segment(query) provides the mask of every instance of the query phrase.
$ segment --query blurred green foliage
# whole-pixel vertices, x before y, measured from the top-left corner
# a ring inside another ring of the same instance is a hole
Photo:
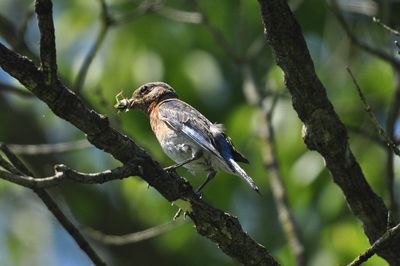
[[[90,67],[82,92],[83,97],[94,106],[96,110],[108,116],[112,124],[133,138],[164,166],[173,164],[161,150],[144,114],[135,111],[117,114],[113,107],[115,95],[122,90],[127,97],[143,82],[162,80],[173,86],[182,99],[197,108],[212,121],[224,123],[237,148],[250,159],[251,164],[244,167],[260,187],[263,197],[256,195],[237,177],[221,173],[204,192],[204,198],[213,205],[237,216],[246,231],[255,239],[268,248],[283,265],[295,264],[279,221],[269,182],[269,174],[262,165],[261,151],[262,143],[259,137],[261,115],[257,108],[248,104],[243,93],[243,78],[241,68],[215,39],[205,25],[178,22],[150,12],[125,23],[109,29],[105,41]],[[339,189],[332,181],[322,159],[317,153],[308,151],[301,138],[301,124],[292,107],[288,93],[284,92],[276,108],[273,119],[280,165],[292,210],[299,226],[309,259],[310,265],[345,265],[369,246],[359,221],[351,214]],[[377,135],[359,99],[345,68],[351,67],[381,123],[385,123],[389,105],[393,97],[395,78],[390,65],[352,46],[325,1],[310,0],[306,1],[290,1],[306,38],[318,73],[337,112],[346,125]],[[111,234],[124,234],[142,230],[171,220],[177,209],[139,178],[133,178],[92,186],[69,184],[50,190],[76,223]],[[0,186],[0,265],[90,265],[90,262],[30,191],[2,181]],[[198,235],[190,222],[158,237],[126,246],[114,247],[95,242],[95,246],[111,265],[237,265],[211,242]],[[83,139],[84,135],[66,122],[59,119],[39,100],[0,92],[0,141],[7,143],[50,143]],[[54,1],[54,15],[59,73],[68,84],[73,84],[85,56],[92,45],[101,26],[99,1]],[[200,11],[207,15],[210,25],[219,30],[235,53],[243,55],[262,38],[263,30],[257,1],[226,0],[222,1],[200,1],[196,7],[189,1],[175,0],[162,3],[170,8],[194,12]],[[119,164],[110,156],[93,148],[63,154],[26,156],[22,157],[38,176],[51,175],[53,164],[62,163],[81,171],[94,172],[115,167]],[[386,199],[385,180],[385,149],[370,140],[350,131],[349,140],[368,180],[376,192]],[[265,93],[285,91],[282,73],[275,63],[267,45],[263,44],[251,63],[257,83],[265,85]],[[379,49],[390,51],[390,36],[364,14],[360,11],[348,13],[349,24],[356,28],[358,36]],[[0,13],[20,28],[26,14],[34,8],[31,0],[2,0],[0,4]],[[108,0],[111,15],[125,16],[143,2],[135,0]],[[36,17],[28,19],[25,41],[34,52],[38,53],[39,39]],[[204,174],[193,175],[181,168],[178,173],[188,178],[195,187],[203,180]],[[4,73],[0,73],[0,82],[21,86]],[[375,256],[364,265],[386,265],[383,260]]]

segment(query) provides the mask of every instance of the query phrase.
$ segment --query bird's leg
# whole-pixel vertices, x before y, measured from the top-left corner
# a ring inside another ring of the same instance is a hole
[[[201,194],[201,190],[215,177],[216,173],[217,172],[213,170],[209,172],[204,182],[196,189],[196,193],[199,194]],[[173,218],[173,220],[176,220],[182,213],[182,209],[179,209],[176,213]],[[202,196],[200,195],[199,195],[200,197]]]
[[[196,193],[200,193],[203,188],[215,177],[216,173],[217,172],[213,170],[208,173],[206,178],[204,182],[197,188]]]
[[[182,212],[182,210],[180,207],[177,212],[175,214],[173,218],[174,222],[177,218],[179,218]]]
[[[191,155],[193,156],[181,162],[168,167],[164,168],[165,171],[174,171],[178,168],[182,166],[198,159],[202,156],[202,151],[200,150],[201,151],[197,151],[193,154]]]

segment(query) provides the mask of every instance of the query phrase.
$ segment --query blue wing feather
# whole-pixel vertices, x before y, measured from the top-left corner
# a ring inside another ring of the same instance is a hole
[[[195,143],[204,149],[216,156],[220,162],[228,167],[231,171],[244,179],[254,190],[258,192],[258,188],[254,182],[236,162],[239,161],[248,163],[247,159],[235,149],[229,137],[225,135],[221,126],[213,124],[199,112],[194,108],[178,99],[168,99],[161,103],[158,108],[158,114],[160,119],[164,121],[168,125],[175,130],[183,133]]]
[[[224,163],[226,163],[221,153],[220,153],[215,145],[213,136],[210,130],[213,124],[199,112],[194,108],[178,99],[168,99],[161,103],[158,109],[159,118],[175,129],[183,133],[197,144],[217,157]]]
[[[168,99],[161,103],[158,109],[159,118],[165,122],[174,129],[183,133],[192,140],[204,149],[215,155],[222,163],[228,164],[229,161],[232,157],[235,161],[249,163],[245,157],[236,150],[231,140],[223,131],[223,126],[221,125],[212,123],[198,111],[194,108],[186,103],[178,99]]]

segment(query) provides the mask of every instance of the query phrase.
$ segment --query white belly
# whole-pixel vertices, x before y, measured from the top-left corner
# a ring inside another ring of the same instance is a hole
[[[162,143],[160,142],[162,148],[167,155],[173,160],[177,163],[179,163],[193,157],[195,153],[203,149],[183,134],[179,136],[174,132],[172,130],[164,139]],[[210,154],[203,151],[202,156],[198,159],[185,165],[183,166],[191,171],[210,171],[214,169]]]
[[[203,156],[183,166],[193,172],[198,171],[216,171],[221,170],[229,172],[233,172],[229,168],[226,163],[222,163],[216,156],[203,149],[183,133],[178,134],[162,121],[158,119],[150,119],[151,126],[164,152],[173,160],[177,163],[180,163],[193,157],[197,152],[201,151]],[[154,111],[151,115],[158,115]]]

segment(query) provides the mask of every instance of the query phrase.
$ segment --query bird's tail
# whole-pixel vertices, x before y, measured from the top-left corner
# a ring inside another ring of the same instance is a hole
[[[247,174],[232,157],[229,159],[229,163],[234,173],[242,178],[246,181],[251,188],[259,194],[259,190],[257,186],[250,176],[247,175]]]

